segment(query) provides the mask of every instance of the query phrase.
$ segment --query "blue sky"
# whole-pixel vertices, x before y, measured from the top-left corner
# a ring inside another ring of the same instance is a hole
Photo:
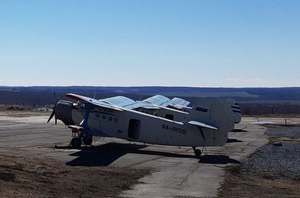
[[[213,87],[283,87],[300,86],[300,1],[280,0],[267,1],[223,0],[218,1],[210,0],[169,0],[105,0],[33,1],[23,1],[5,0],[0,2],[0,85],[19,86],[45,85],[50,86],[82,85],[101,86],[174,86]]]

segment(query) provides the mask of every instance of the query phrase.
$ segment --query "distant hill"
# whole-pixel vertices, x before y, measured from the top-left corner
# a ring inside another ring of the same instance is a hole
[[[296,105],[297,107],[300,103],[300,87],[288,88],[209,88],[187,87],[156,87],[158,86],[150,87],[104,87],[82,86],[58,87],[37,86],[29,87],[10,87],[2,86],[0,89],[0,104],[13,105],[30,105],[34,106],[41,105],[54,104],[61,99],[67,99],[63,96],[68,92],[76,93],[99,99],[119,95],[130,97],[135,100],[143,99],[157,94],[164,95],[171,98],[174,97],[181,97],[190,101],[193,103],[200,97],[210,97],[233,98],[237,100],[241,105],[242,111],[247,112],[247,107],[249,112],[256,108],[257,109],[254,113],[259,114],[262,105],[273,109],[267,111],[274,113],[274,107],[285,105],[282,109],[286,109],[287,105]],[[293,113],[294,106],[287,112]]]
[[[239,101],[280,100],[300,100],[300,88],[297,87],[293,88],[207,88],[185,87],[99,87],[85,86],[55,87],[37,86],[35,87],[0,87],[0,103],[5,104],[24,103],[29,104],[53,102],[53,99],[58,99],[63,98],[64,94],[69,92],[87,95],[93,97],[94,95],[98,98],[120,95],[130,96],[136,99],[140,97],[146,97],[158,94],[173,97],[173,96],[189,98],[200,97],[213,97],[234,98]]]

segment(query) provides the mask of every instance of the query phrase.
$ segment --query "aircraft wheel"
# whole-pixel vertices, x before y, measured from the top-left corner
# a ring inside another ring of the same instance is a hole
[[[91,145],[93,141],[93,136],[91,135],[86,135],[88,136],[84,136],[83,139],[83,143],[86,145]]]
[[[199,157],[201,155],[201,151],[199,149],[195,149],[194,152],[195,156]]]
[[[72,138],[71,142],[71,146],[74,148],[80,148],[80,147],[82,143],[81,139],[76,137],[77,138]]]

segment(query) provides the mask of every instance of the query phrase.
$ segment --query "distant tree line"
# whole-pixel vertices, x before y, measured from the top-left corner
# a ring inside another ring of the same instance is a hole
[[[0,87],[0,104],[9,105],[34,106],[53,105],[62,99],[68,100],[70,99],[64,97],[66,93],[75,93],[98,99],[120,95],[128,97],[134,100],[142,100],[153,95],[160,94],[168,96],[168,93],[178,93],[177,97],[180,97],[189,101],[193,104],[200,98],[188,96],[187,98],[186,93],[197,93],[227,92],[242,91],[259,96],[255,98],[249,97],[235,98],[240,104],[243,115],[253,115],[276,114],[300,114],[300,105],[295,104],[284,101],[300,101],[300,88],[233,88],[202,88],[180,87]],[[265,101],[272,101],[270,100],[282,101],[278,103],[265,103]],[[174,96],[170,96],[171,99]]]
[[[266,115],[285,114],[300,114],[300,105],[287,103],[279,104],[269,104],[261,103],[263,104],[255,103],[251,104],[240,104],[242,114],[245,115]]]
[[[86,90],[76,90],[78,91],[70,90],[71,91],[65,90],[60,90],[56,91],[52,90],[48,90],[34,91],[30,90],[14,91],[1,91],[0,89],[0,104],[9,105],[20,105],[27,106],[25,105],[35,106],[54,104],[58,102],[60,100],[69,100],[71,99],[65,97],[66,92],[67,93],[75,93],[98,99],[116,96],[116,94],[112,92],[102,92]],[[135,94],[127,93],[123,93],[125,94],[119,94],[117,95],[122,95],[131,98],[135,100],[138,100],[140,96]]]

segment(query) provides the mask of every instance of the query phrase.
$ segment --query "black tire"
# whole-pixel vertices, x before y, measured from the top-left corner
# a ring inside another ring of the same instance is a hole
[[[93,136],[89,135],[88,136],[84,136],[83,139],[83,143],[86,145],[91,145],[93,141]]]
[[[71,146],[74,148],[80,148],[82,143],[81,139],[79,138],[72,138],[71,142]]]
[[[195,149],[194,152],[195,156],[199,157],[201,155],[201,151],[199,149]]]

